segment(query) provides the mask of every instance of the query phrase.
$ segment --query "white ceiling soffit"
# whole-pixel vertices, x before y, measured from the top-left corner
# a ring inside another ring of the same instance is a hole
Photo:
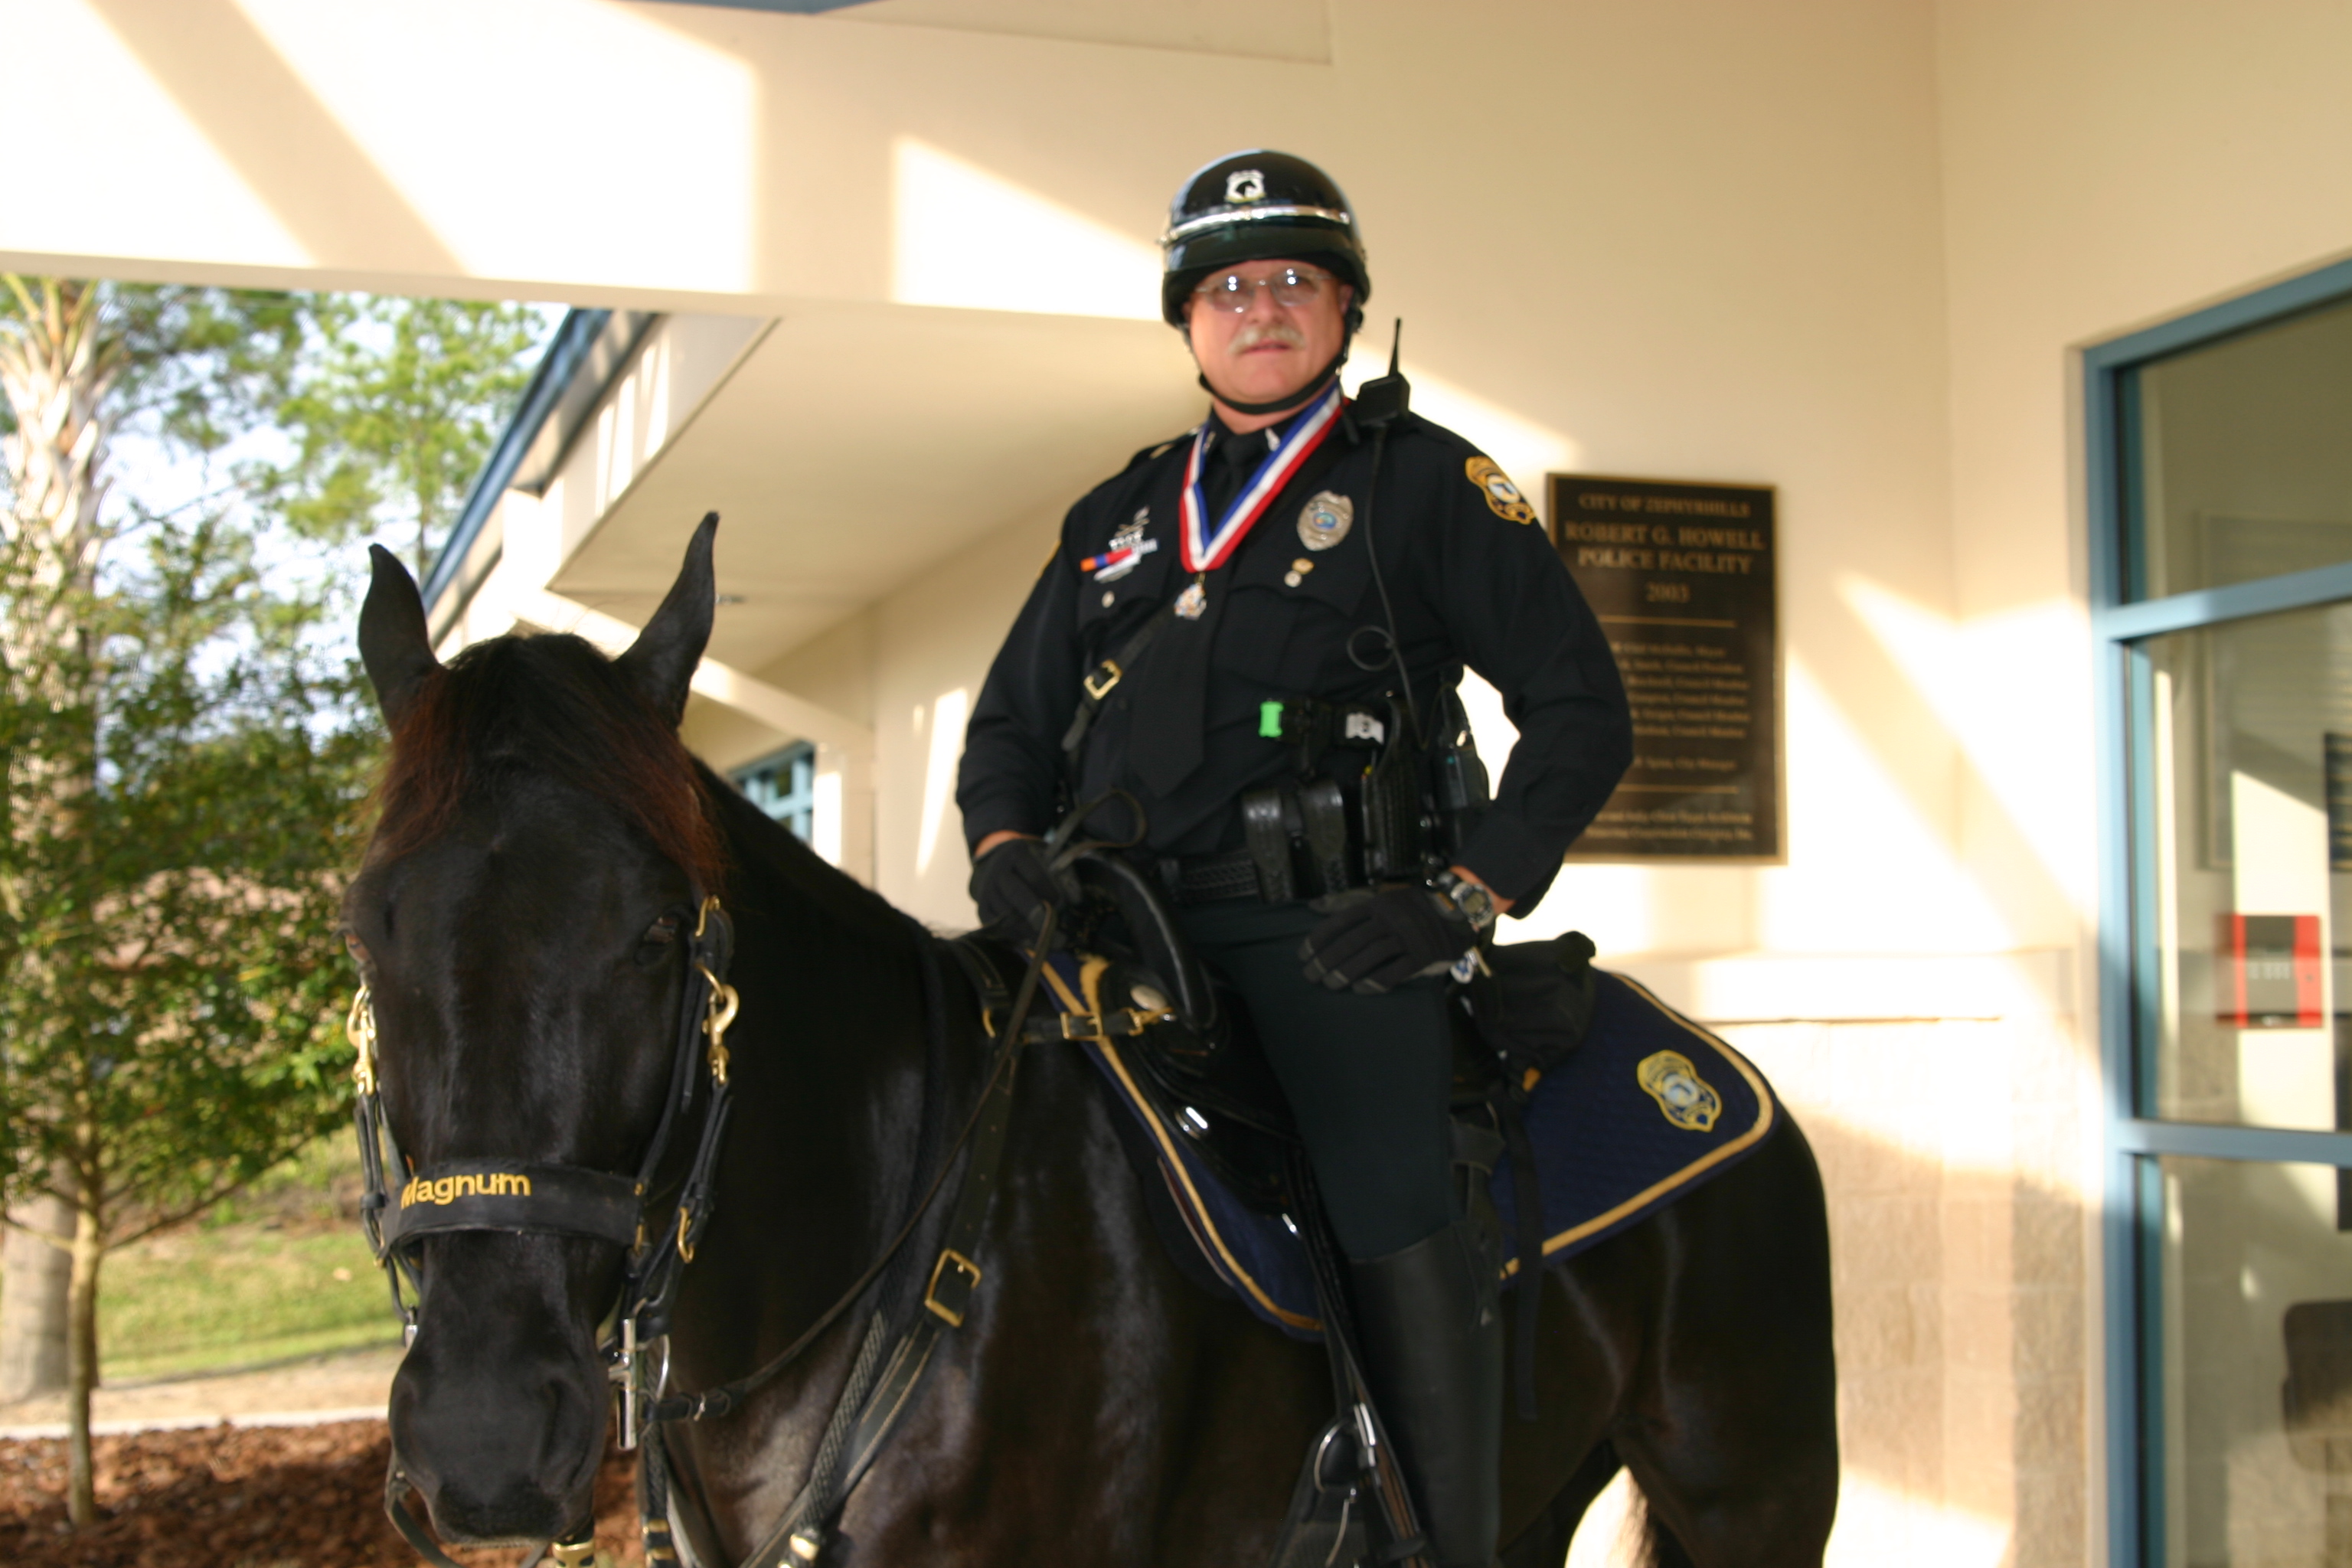
[[[1127,4],[1106,4],[1104,0],[869,0],[824,11],[829,18],[1327,64],[1331,60],[1328,0],[1132,0]]]
[[[707,510],[719,510],[718,587],[742,602],[721,606],[710,655],[753,671],[981,539],[1024,518],[1055,515],[1141,447],[1181,434],[1206,406],[1179,338],[1160,322],[898,306],[838,304],[804,309],[782,318],[644,472],[548,585],[552,591],[642,626],[674,577],[691,528]]]

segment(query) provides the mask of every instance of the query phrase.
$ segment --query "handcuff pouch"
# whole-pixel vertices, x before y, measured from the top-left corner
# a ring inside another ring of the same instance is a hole
[[[1246,792],[1241,801],[1244,837],[1257,875],[1260,897],[1268,903],[1289,901],[1298,897],[1291,854],[1292,826],[1299,814],[1296,797],[1287,784],[1275,784]]]

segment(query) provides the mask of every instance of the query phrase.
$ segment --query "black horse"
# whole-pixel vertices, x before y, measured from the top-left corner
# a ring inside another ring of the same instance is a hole
[[[408,574],[379,551],[359,642],[394,740],[373,841],[345,902],[346,934],[374,997],[384,1110],[413,1172],[474,1158],[633,1173],[656,1132],[690,973],[681,956],[703,896],[722,891],[735,924],[732,1120],[716,1173],[717,1203],[676,1300],[668,1385],[700,1389],[740,1376],[804,1334],[892,1244],[951,1132],[981,1094],[986,1049],[974,992],[906,916],[832,868],[689,759],[674,733],[712,618],[711,519],[695,537],[677,583],[632,649],[614,661],[568,635],[498,637],[440,665]],[[1019,1068],[1008,1157],[976,1258],[984,1277],[883,1452],[849,1495],[827,1563],[1233,1568],[1268,1561],[1306,1447],[1331,1412],[1325,1358],[1192,1282],[1163,1251],[1094,1070],[1068,1049],[1033,1046]],[[1814,1159],[1793,1122],[1747,1161],[1636,1227],[1546,1271],[1539,1419],[1510,1422],[1503,1467],[1505,1563],[1557,1565],[1591,1500],[1622,1466],[1645,1494],[1653,1553],[1661,1564],[1818,1564],[1834,1514],[1837,1470],[1826,1212]],[[624,1277],[620,1246],[571,1236],[477,1230],[426,1237],[418,1250],[418,1331],[395,1378],[390,1412],[396,1460],[450,1542],[530,1545],[575,1531],[586,1518],[612,1402],[597,1342]],[[764,1538],[804,1482],[874,1308],[845,1313],[735,1414],[673,1428],[669,1449],[695,1560],[730,1568]],[[928,1263],[939,1251],[945,1201],[925,1210],[905,1249]],[[646,1198],[657,1220],[681,1154]]]

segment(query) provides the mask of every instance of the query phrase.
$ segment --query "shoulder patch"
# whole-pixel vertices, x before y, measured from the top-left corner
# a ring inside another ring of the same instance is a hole
[[[1515,522],[1528,524],[1537,521],[1535,509],[1515,484],[1491,459],[1482,455],[1474,455],[1466,460],[1465,468],[1467,479],[1481,490],[1489,507],[1497,516]]]
[[[1122,472],[1129,471],[1145,463],[1159,459],[1179,445],[1185,437],[1181,436],[1136,451]]]

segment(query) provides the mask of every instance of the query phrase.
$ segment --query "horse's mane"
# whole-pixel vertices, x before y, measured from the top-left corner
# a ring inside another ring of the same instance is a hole
[[[711,805],[689,753],[659,712],[607,657],[577,636],[509,635],[473,645],[425,679],[394,728],[390,761],[378,792],[379,818],[369,858],[384,858],[418,849],[448,830],[465,805],[525,776],[550,778],[608,805],[640,830],[658,854],[682,868],[703,890],[718,891],[728,859]]]

